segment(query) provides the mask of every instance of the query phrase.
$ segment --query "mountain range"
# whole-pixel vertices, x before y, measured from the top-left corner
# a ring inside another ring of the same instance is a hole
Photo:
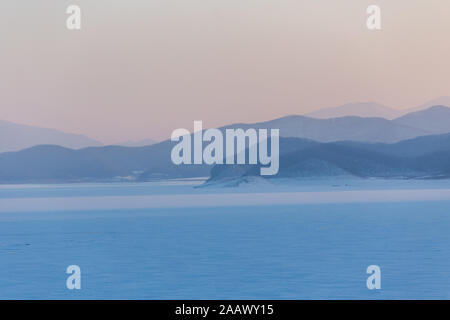
[[[168,140],[151,146],[143,147],[123,147],[117,146],[93,147],[77,150],[48,145],[37,146],[25,150],[0,154],[0,183],[31,183],[97,181],[122,181],[126,180],[143,181],[159,178],[210,177],[210,183],[224,181],[238,181],[244,177],[260,175],[259,165],[173,165],[170,159],[170,153],[173,143]],[[266,178],[295,178],[346,175],[351,175],[360,177],[441,179],[450,177],[450,134],[420,137],[392,144],[355,142],[347,141],[324,143],[298,138],[280,138],[280,169],[277,175]]]
[[[58,130],[18,124],[6,121],[0,120],[0,152],[16,151],[41,144],[51,144],[64,146],[70,148],[77,149],[92,146],[101,146],[103,143],[82,135],[74,134],[62,132]]]
[[[227,126],[231,128],[239,126],[244,128],[255,127],[280,128],[282,137],[295,137],[311,139],[323,142],[346,140],[377,142],[395,142],[423,135],[449,132],[448,115],[445,108],[435,108],[428,110],[429,106],[445,105],[450,106],[450,97],[441,97],[415,108],[401,111],[387,107],[377,103],[351,103],[339,107],[322,109],[305,115],[294,115],[255,124],[238,124]],[[75,149],[103,145],[103,143],[83,135],[67,133],[53,129],[43,128],[9,122],[0,120],[0,152],[17,151],[38,145],[49,144]],[[124,141],[113,145],[136,147],[151,145],[155,143],[151,138],[138,141]]]
[[[436,134],[446,133],[449,132],[450,126],[450,108],[443,106],[434,106],[424,110],[415,112],[407,114],[392,121],[398,125],[402,125],[412,127],[429,133]]]
[[[303,116],[289,116],[265,122],[250,124],[236,124],[220,128],[222,131],[228,128],[279,128],[281,137],[280,144],[280,170],[277,177],[292,177],[349,174],[364,177],[442,178],[450,176],[450,108],[443,106],[434,106],[425,110],[415,112],[390,120],[379,118],[365,118],[353,116],[329,119],[315,119]],[[162,142],[140,147],[106,146],[89,147],[80,149],[53,145],[40,145],[14,152],[0,153],[0,183],[57,182],[79,181],[148,180],[158,178],[175,178],[211,176],[212,181],[250,176],[259,170],[259,166],[215,166],[211,171],[211,165],[175,165],[171,162],[170,154],[175,143],[167,140]],[[85,143],[96,143],[87,139]]]
[[[142,140],[138,140],[134,141],[130,140],[120,143],[114,144],[114,145],[130,147],[139,147],[152,145],[158,142],[152,139],[144,139]]]
[[[245,129],[252,128],[259,129],[263,128],[272,129],[280,129],[280,136],[285,137],[293,137],[309,139],[321,142],[327,142],[351,140],[351,141],[393,143],[425,135],[444,133],[450,132],[450,108],[445,106],[434,106],[425,110],[414,112],[392,120],[388,120],[383,118],[366,118],[354,116],[350,116],[326,119],[318,119],[297,115],[287,116],[269,121],[251,124],[238,123],[225,128],[241,128]]]
[[[406,114],[427,109],[427,108],[438,105],[450,106],[450,96],[443,96],[429,101],[419,106],[402,110],[391,108],[375,102],[368,102],[350,103],[335,107],[321,109],[305,114],[305,116],[320,119],[325,119],[349,116],[370,117],[384,118],[391,120],[402,116]]]
[[[40,145],[16,152],[0,153],[0,183],[12,183],[63,182],[144,180],[159,178],[204,177],[208,176],[211,166],[203,165],[186,165],[178,166],[173,164],[170,157],[171,151],[174,144],[170,141],[165,141],[154,145],[141,147],[130,147],[114,146],[92,147],[76,150],[54,145]]]
[[[68,133],[54,129],[44,128],[26,125],[0,120],[0,152],[8,152],[17,151],[39,145],[56,145],[68,148],[75,149],[98,146],[103,146],[102,142],[96,140],[83,135]],[[125,141],[114,145],[135,147],[140,146],[145,146],[154,144],[157,141],[150,139],[142,139],[144,140],[132,141]]]
[[[291,149],[280,148],[280,170],[276,176],[263,176],[264,179],[283,178],[298,179],[316,177],[353,176],[362,178],[407,179],[439,179],[450,178],[450,134],[421,137],[392,144],[375,144],[344,142],[322,143],[294,138],[283,139],[283,143],[290,143]],[[250,177],[260,175],[260,165],[217,165],[212,168],[209,183],[227,183],[231,185],[235,185],[245,181]]]
[[[305,116],[313,118],[321,119],[325,119],[341,117],[349,116],[366,117],[373,117],[389,119],[393,119],[402,115],[404,115],[402,111],[391,108],[375,102],[362,102],[358,103],[351,103],[336,107],[326,108],[322,109],[312,112],[306,114]]]

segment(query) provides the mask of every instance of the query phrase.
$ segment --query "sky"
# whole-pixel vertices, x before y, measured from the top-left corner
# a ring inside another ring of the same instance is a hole
[[[237,122],[256,122],[292,114],[302,114],[325,107],[332,107],[351,102],[375,101],[399,109],[414,107],[437,97],[450,95],[449,77],[450,71],[450,1],[442,0],[201,0],[1,0],[0,8],[0,119],[87,135],[106,143],[149,138],[161,140],[169,137],[172,131],[178,128],[193,130],[193,120],[202,120],[205,127],[216,127]],[[380,5],[382,12],[382,30],[372,32],[366,28],[367,7],[373,4]],[[82,30],[71,31],[66,28],[66,8],[73,3],[82,9]]]

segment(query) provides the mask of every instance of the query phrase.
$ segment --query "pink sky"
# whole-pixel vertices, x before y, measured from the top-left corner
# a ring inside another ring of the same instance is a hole
[[[0,119],[85,134],[106,143],[148,138],[165,139],[175,128],[184,127],[192,130],[193,120],[202,120],[205,127],[214,127],[235,122],[256,122],[290,114],[302,114],[323,107],[329,107],[357,101],[375,101],[397,108],[413,107],[440,96],[449,95],[450,55],[450,1],[434,0],[307,0],[141,0],[101,0],[53,1],[6,0],[0,3]],[[68,31],[65,26],[65,7],[75,3],[81,6],[83,17],[81,31]],[[382,7],[382,30],[373,32],[366,29],[366,7],[376,3]]]

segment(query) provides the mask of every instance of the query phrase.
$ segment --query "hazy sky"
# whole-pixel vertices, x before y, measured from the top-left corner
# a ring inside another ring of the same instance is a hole
[[[348,102],[375,101],[397,108],[413,107],[437,97],[450,94],[450,1],[446,0],[137,0],[1,0],[0,8],[0,119],[85,134],[108,143],[131,139],[166,138],[175,128],[184,127],[192,130],[193,120],[203,120],[205,127],[214,127],[235,122],[250,122],[266,120],[289,114],[300,114],[320,108],[340,105]],[[371,4],[380,5],[382,10],[382,31],[369,31],[366,27],[366,7]],[[66,30],[66,7],[75,3],[82,8],[82,31]]]

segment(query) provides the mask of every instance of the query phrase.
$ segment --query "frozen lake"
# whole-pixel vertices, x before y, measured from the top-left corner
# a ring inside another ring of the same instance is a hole
[[[367,299],[437,299],[450,298],[450,181],[380,181],[366,180],[310,181],[299,184],[252,185],[235,188],[195,188],[199,181],[139,183],[45,185],[0,185],[0,298],[21,299],[25,298],[72,299],[76,298],[155,299]],[[82,273],[82,290],[68,290],[65,285],[67,265],[80,265]],[[381,266],[382,290],[368,290],[366,286],[366,267],[373,264]]]

